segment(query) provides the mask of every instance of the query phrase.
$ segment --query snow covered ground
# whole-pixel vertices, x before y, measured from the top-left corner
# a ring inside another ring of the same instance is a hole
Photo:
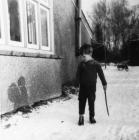
[[[78,118],[78,101],[76,95],[69,95],[72,99],[64,101],[62,100],[60,101],[58,100],[33,110],[30,114],[24,114],[19,113],[11,117],[7,120],[5,119],[1,120],[0,135],[0,140],[139,140],[139,67],[129,67],[129,72],[123,71],[119,71],[113,66],[109,66],[104,72],[106,76],[108,83],[108,88],[107,92],[108,102],[110,113],[110,117],[107,116],[105,104],[104,95],[100,81],[98,80],[96,103],[96,119],[97,123],[93,125],[89,123],[88,116],[88,107],[86,107],[85,124],[84,126],[77,126]]]

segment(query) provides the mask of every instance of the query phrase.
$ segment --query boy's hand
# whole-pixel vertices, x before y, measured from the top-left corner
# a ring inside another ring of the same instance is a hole
[[[107,89],[107,85],[104,85],[103,88],[105,92]]]

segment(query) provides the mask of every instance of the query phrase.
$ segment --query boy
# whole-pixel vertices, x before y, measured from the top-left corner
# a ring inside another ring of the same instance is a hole
[[[83,58],[82,62],[78,65],[77,74],[77,79],[79,86],[80,84],[79,97],[79,120],[78,125],[84,125],[84,116],[85,110],[86,100],[88,100],[89,110],[89,117],[90,123],[96,123],[96,121],[94,117],[95,116],[94,107],[95,100],[96,96],[95,94],[96,90],[97,74],[98,74],[102,83],[104,90],[106,90],[107,86],[107,82],[106,82],[104,74],[102,69],[99,63],[92,58],[93,48],[88,44],[84,44],[81,48],[81,54]]]

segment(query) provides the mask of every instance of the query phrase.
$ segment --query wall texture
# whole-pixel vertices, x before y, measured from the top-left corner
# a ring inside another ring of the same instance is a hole
[[[75,6],[72,1],[72,0],[54,0],[54,30],[55,46],[56,54],[62,56],[63,58],[61,67],[62,73],[62,84],[64,84],[72,81],[76,78],[75,77],[77,66],[77,59],[78,59],[75,55],[75,44],[76,46],[75,37],[75,14],[76,10]],[[85,43],[90,43],[91,41],[86,29],[83,23],[81,23],[82,33],[82,44]],[[75,4],[76,2],[76,0],[73,0],[74,2]]]
[[[73,80],[75,77],[76,69],[76,65],[75,48],[75,8],[71,0],[54,0],[54,28],[55,46],[56,54],[62,56],[63,58],[61,67],[62,73],[62,84],[66,83]]]
[[[61,60],[54,59],[36,58],[24,57],[4,56],[0,56],[0,81],[1,79],[0,86],[0,114],[3,114],[24,105],[31,104],[34,102],[41,100],[44,100],[49,98],[56,97],[61,95],[61,73],[60,68],[61,64]]]

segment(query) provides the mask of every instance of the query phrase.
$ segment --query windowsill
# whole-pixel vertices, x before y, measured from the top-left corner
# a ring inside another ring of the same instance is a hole
[[[63,57],[55,55],[56,54],[49,54],[37,53],[25,52],[11,51],[7,50],[3,51],[5,50],[0,50],[0,57],[1,55],[4,56],[9,56],[20,57],[24,57],[39,58],[54,59],[63,59]]]

